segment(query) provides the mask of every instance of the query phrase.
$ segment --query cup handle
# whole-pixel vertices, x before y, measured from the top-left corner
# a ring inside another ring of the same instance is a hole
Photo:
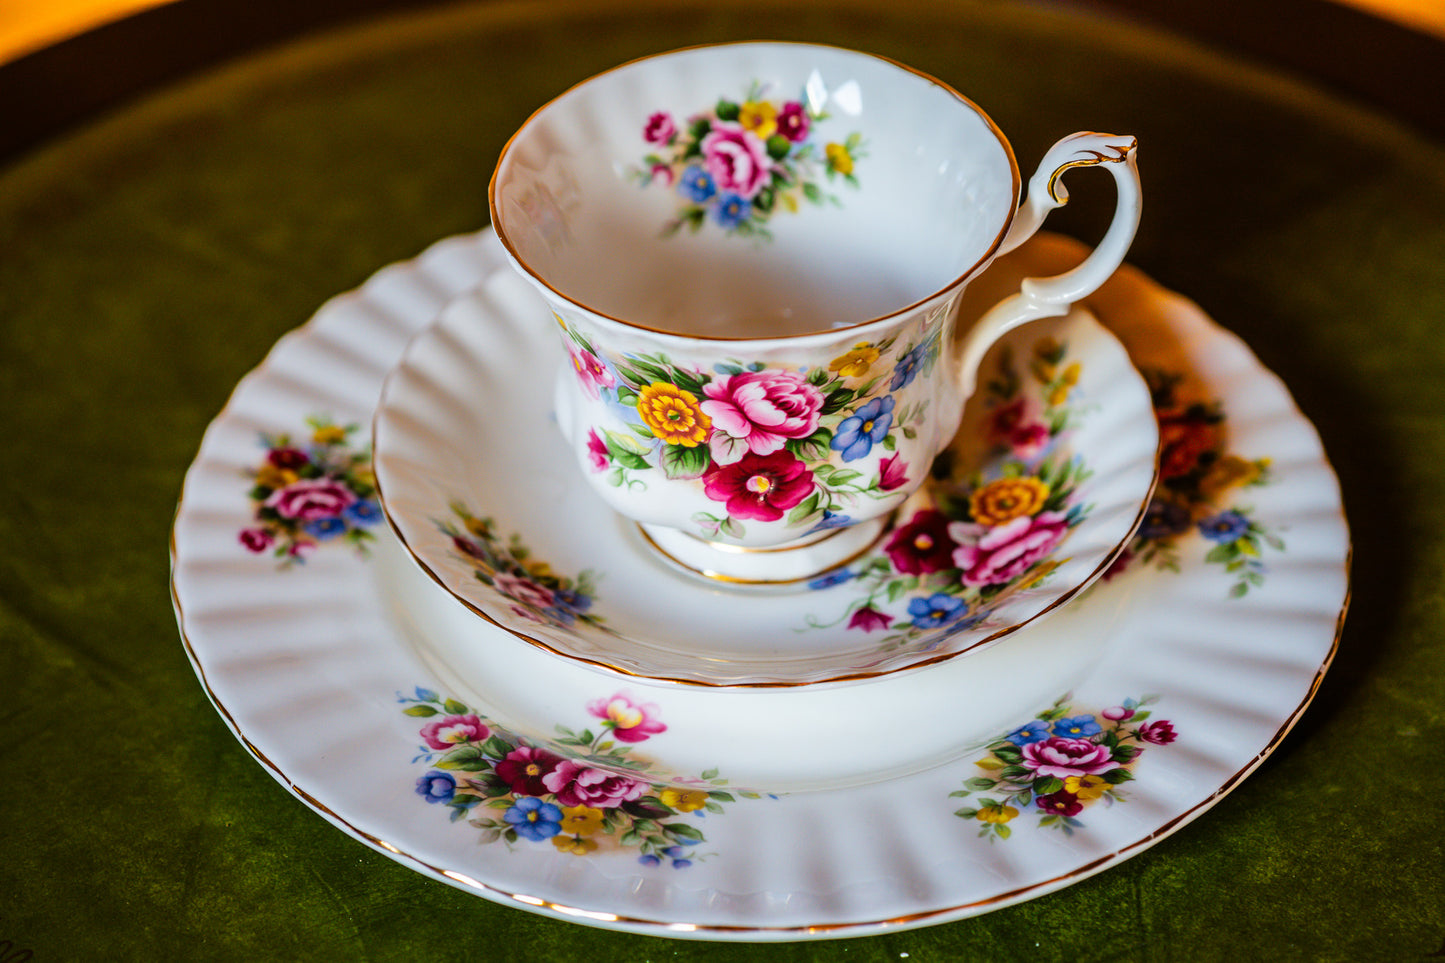
[[[1070,168],[1105,165],[1117,184],[1117,204],[1114,217],[1102,241],[1082,263],[1065,273],[1045,278],[1025,278],[1019,292],[996,304],[969,330],[960,360],[965,398],[973,393],[978,368],[989,347],[1006,332],[1027,321],[1066,315],[1075,302],[1093,293],[1122,263],[1137,230],[1141,209],[1141,192],[1135,157],[1137,142],[1132,136],[1082,132],[1061,139],[1047,152],[1029,183],[1026,203],[1017,212],[1013,225],[999,248],[1000,255],[1014,249],[1038,231],[1048,213],[1066,204],[1070,195],[1060,179]]]

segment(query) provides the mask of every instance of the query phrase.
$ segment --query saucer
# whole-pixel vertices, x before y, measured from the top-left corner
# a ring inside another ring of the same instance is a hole
[[[1126,558],[1080,607],[1126,592],[1123,617],[1097,661],[1072,687],[997,725],[977,753],[908,777],[850,789],[751,799],[706,770],[691,791],[612,781],[540,761],[538,794],[526,794],[525,741],[446,688],[391,620],[372,547],[383,543],[364,437],[386,371],[450,299],[504,269],[494,239],[485,234],[446,241],[326,305],[246,377],[207,432],[184,486],[172,539],[172,592],[185,649],[207,694],[248,751],[299,799],[346,833],[417,871],[490,900],[564,920],[654,935],[756,942],[864,935],[972,916],[1063,888],[1136,854],[1215,806],[1271,753],[1307,707],[1334,653],[1346,598],[1349,543],[1337,484],[1314,431],[1278,380],[1195,306],[1125,268],[1091,303],[1155,380],[1164,422],[1167,477]],[[669,720],[628,699],[629,683],[601,685],[586,703],[559,706],[551,731],[637,763],[666,738]],[[1073,242],[1041,236],[994,266],[1000,284],[1058,266],[1083,250]],[[257,479],[282,480],[296,500],[260,498]],[[1038,667],[1019,663],[1021,680]]]
[[[992,346],[952,446],[934,463],[932,480],[897,511],[893,527],[831,573],[795,587],[760,591],[723,587],[666,564],[635,525],[615,514],[583,477],[545,402],[560,353],[546,305],[522,280],[495,274],[447,307],[435,323],[414,338],[384,384],[374,423],[376,477],[386,517],[416,561],[439,584],[488,621],[554,654],[642,679],[716,687],[799,686],[874,678],[971,653],[1000,640],[1073,598],[1107,567],[1135,531],[1153,486],[1159,437],[1147,388],[1121,345],[1084,310],[1022,326]],[[592,470],[627,477],[620,455],[602,444]],[[846,487],[849,472],[839,467],[828,484]]]

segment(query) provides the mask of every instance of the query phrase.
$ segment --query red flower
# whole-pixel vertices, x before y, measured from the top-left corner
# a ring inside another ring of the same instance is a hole
[[[1204,456],[1219,449],[1223,443],[1222,431],[1216,421],[1205,413],[1193,409],[1184,411],[1162,411],[1158,413],[1161,440],[1160,479],[1164,480],[1187,475],[1197,468]]]
[[[808,116],[801,102],[791,101],[784,103],[776,118],[777,132],[793,143],[801,142],[807,135],[810,124]]]
[[[272,449],[268,455],[268,461],[277,468],[294,470],[304,466],[309,463],[309,457],[305,452],[289,447]]]
[[[866,632],[889,628],[891,624],[891,618],[886,614],[869,606],[865,606],[856,611],[849,620],[848,627],[852,629],[860,629]]]
[[[1147,722],[1138,731],[1139,738],[1154,745],[1166,745],[1172,743],[1177,738],[1177,734],[1170,722],[1166,720],[1156,720]]]
[[[274,541],[274,537],[269,531],[259,528],[244,529],[239,536],[241,543],[250,551],[258,553],[266,550]]]
[[[300,480],[274,492],[262,503],[284,517],[306,521],[337,517],[356,500],[355,494],[344,485],[329,479],[322,478]]]
[[[916,513],[908,523],[898,528],[884,549],[894,567],[901,573],[915,575],[945,570],[953,567],[953,554],[957,545],[948,533],[949,519],[937,510],[927,509]]]
[[[908,482],[907,474],[909,466],[901,460],[901,455],[895,454],[880,461],[880,472],[879,489],[886,492],[895,490],[904,486]]]
[[[496,765],[495,773],[506,782],[513,793],[519,795],[540,796],[548,791],[542,780],[563,761],[560,757],[541,749],[523,746],[514,750]]]
[[[587,441],[587,447],[589,463],[593,471],[604,471],[610,463],[610,454],[606,444],[598,435],[596,429],[589,429]]]
[[[1061,790],[1054,793],[1037,797],[1036,802],[1038,808],[1046,812],[1067,817],[1077,815],[1083,807],[1075,794]]]
[[[812,492],[814,487],[813,473],[802,462],[789,452],[784,450],[765,455],[758,455],[750,452],[733,464],[712,467],[703,477],[705,491],[709,498],[726,503],[728,515],[738,518],[772,521],[782,518],[785,512],[798,504]]]

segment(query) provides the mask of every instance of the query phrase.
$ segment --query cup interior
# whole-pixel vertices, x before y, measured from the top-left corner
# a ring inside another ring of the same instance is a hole
[[[692,336],[727,338],[784,336],[851,326],[905,310],[955,287],[988,261],[1009,226],[1019,195],[1019,171],[1007,142],[984,113],[946,84],[886,60],[837,48],[785,43],[715,45],[666,54],[623,65],[569,90],[534,114],[504,150],[492,184],[492,216],[497,232],[521,267],[544,291],[597,314],[647,328]]]

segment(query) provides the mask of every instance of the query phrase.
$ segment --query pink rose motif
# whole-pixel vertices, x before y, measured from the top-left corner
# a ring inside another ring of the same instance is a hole
[[[448,716],[425,725],[420,732],[421,737],[428,747],[435,750],[446,750],[463,743],[483,741],[490,736],[490,729],[475,714]]]
[[[677,127],[671,115],[665,112],[656,112],[649,117],[644,129],[643,135],[646,142],[652,144],[665,145],[671,143],[677,133]]]
[[[587,448],[589,464],[594,472],[599,472],[607,469],[610,464],[610,454],[606,445],[601,439],[595,429],[589,429],[587,441]]]
[[[701,408],[711,419],[715,430],[711,445],[714,460],[719,464],[734,464],[748,451],[758,455],[769,455],[782,449],[788,440],[806,438],[817,429],[824,400],[821,391],[800,374],[789,371],[767,369],[762,371],[733,374],[705,385]]]
[[[991,441],[1009,446],[1017,457],[1027,459],[1039,453],[1049,440],[1049,432],[1045,425],[1031,417],[1026,400],[1021,398],[993,411],[988,430]]]
[[[256,553],[263,552],[273,544],[275,538],[269,531],[259,528],[250,528],[242,531],[239,536],[241,543],[250,551]]]
[[[1124,706],[1114,706],[1103,710],[1100,714],[1107,720],[1118,722],[1126,720],[1130,718],[1135,714],[1135,710],[1129,708]]]
[[[497,572],[493,577],[494,587],[508,599],[541,609],[546,609],[553,606],[555,599],[551,591],[531,580],[504,572]]]
[[[793,143],[799,142],[806,138],[809,130],[810,122],[807,114],[801,102],[791,101],[783,105],[776,118],[777,132]]]
[[[1041,741],[1025,744],[1022,748],[1022,766],[1041,775],[1063,777],[1080,775],[1096,775],[1116,767],[1108,748],[1089,739],[1052,736]]]
[[[616,383],[615,374],[591,352],[569,346],[569,353],[572,363],[584,392],[590,398],[596,401],[600,396],[600,389],[613,387]]]
[[[355,494],[347,487],[333,480],[322,478],[301,480],[275,491],[265,500],[264,505],[273,509],[283,517],[304,521],[337,517],[356,500]]]
[[[949,534],[960,546],[953,553],[953,564],[962,571],[961,581],[966,585],[979,586],[1007,583],[1021,575],[1055,548],[1068,532],[1066,514],[1059,512],[1042,512],[1036,516],[1022,516],[1002,525],[990,528],[973,523],[955,522],[948,527]]]
[[[902,461],[901,455],[895,454],[880,461],[880,477],[878,486],[881,491],[887,492],[896,490],[908,483],[908,464]]]
[[[1154,745],[1167,745],[1175,741],[1177,734],[1171,723],[1166,720],[1154,720],[1145,723],[1139,730],[1139,739]]]
[[[704,490],[709,498],[726,503],[728,514],[736,518],[771,522],[782,518],[786,511],[797,505],[815,489],[814,475],[805,464],[786,450],[767,455],[746,454],[734,464],[715,465],[703,476]]]
[[[650,169],[650,175],[652,179],[659,182],[666,187],[671,187],[675,180],[675,174],[672,168],[665,164],[653,164]]]
[[[639,799],[647,789],[647,784],[632,778],[598,769],[582,766],[570,760],[563,760],[553,770],[542,777],[543,786],[556,796],[559,803],[565,807],[583,805],[601,809],[616,808],[623,803]]]
[[[705,167],[723,191],[734,193],[750,201],[767,184],[771,176],[771,163],[762,140],[739,124],[731,122],[716,122],[701,143]]]
[[[621,692],[608,699],[599,699],[588,704],[586,711],[612,725],[614,736],[620,741],[630,743],[642,742],[651,736],[665,732],[667,727],[657,719],[658,712],[656,704],[637,704]]]

